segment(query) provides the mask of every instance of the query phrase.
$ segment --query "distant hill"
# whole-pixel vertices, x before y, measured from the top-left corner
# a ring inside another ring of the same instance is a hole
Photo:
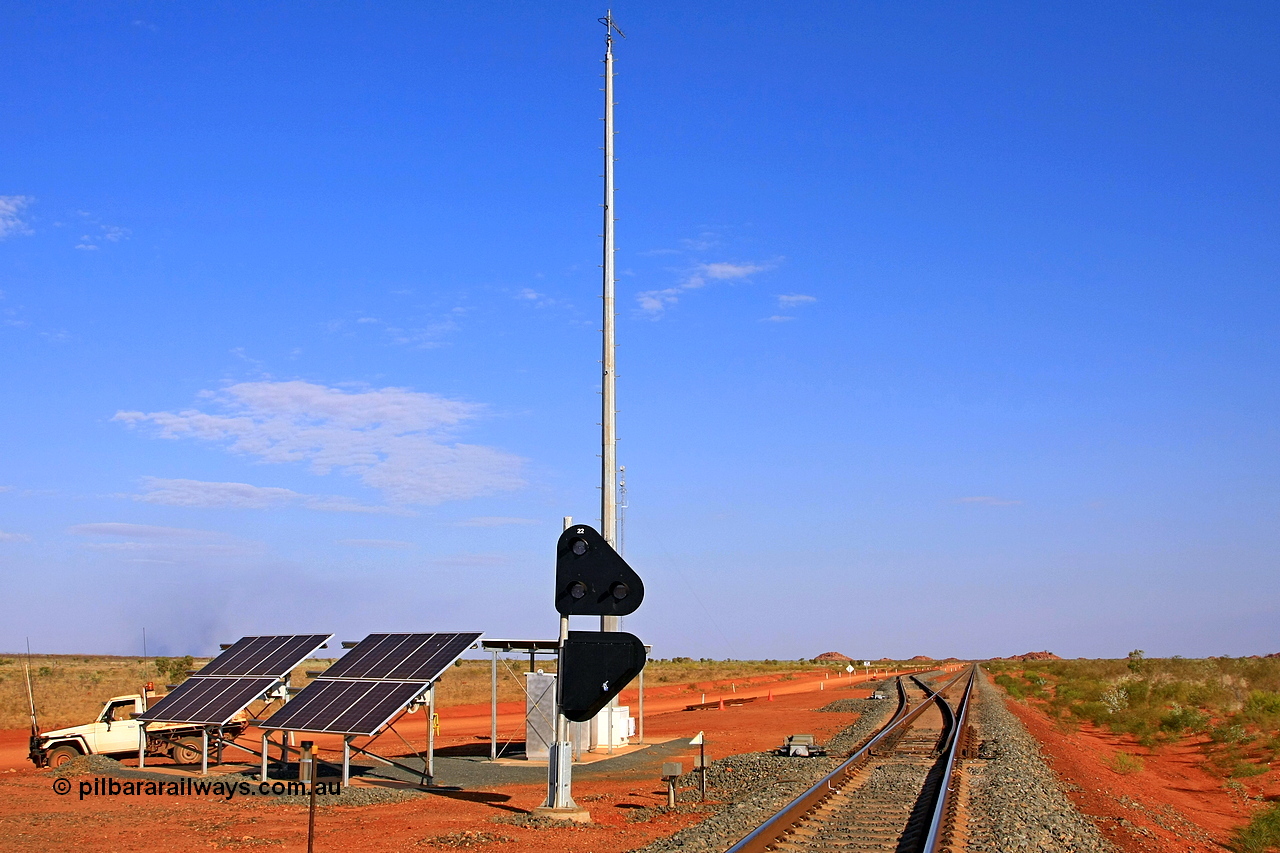
[[[827,651],[813,658],[815,662],[846,662],[854,660],[850,657],[841,653],[833,651]]]
[[[1046,650],[1047,651],[1031,652],[1020,655],[1011,656],[1006,658],[999,658],[1000,660],[1021,661],[1039,661],[1062,660],[1062,658],[1055,654]]]

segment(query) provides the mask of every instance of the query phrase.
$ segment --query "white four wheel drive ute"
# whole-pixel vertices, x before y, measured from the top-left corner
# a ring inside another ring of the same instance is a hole
[[[80,755],[134,756],[138,755],[141,725],[134,717],[147,710],[147,693],[111,697],[95,722],[31,735],[29,758],[38,767],[59,767]],[[176,763],[187,764],[199,761],[201,754],[201,727],[179,723],[150,723],[146,730],[146,755],[171,757]],[[223,734],[229,739],[238,736],[246,726],[243,721],[235,721],[223,727]]]

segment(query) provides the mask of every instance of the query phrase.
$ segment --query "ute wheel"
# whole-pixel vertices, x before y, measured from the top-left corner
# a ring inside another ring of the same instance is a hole
[[[194,738],[189,737],[180,739],[172,748],[172,758],[176,764],[193,764],[199,761],[201,757],[201,742]]]
[[[75,747],[70,745],[61,745],[50,750],[47,757],[49,768],[59,768],[81,755],[80,751]]]

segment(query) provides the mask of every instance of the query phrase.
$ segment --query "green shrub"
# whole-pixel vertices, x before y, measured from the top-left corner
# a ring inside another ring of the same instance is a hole
[[[1141,757],[1129,754],[1121,751],[1116,753],[1107,763],[1112,770],[1123,775],[1130,775],[1138,773],[1145,769],[1145,763]]]
[[[1232,849],[1240,853],[1261,853],[1280,848],[1280,802],[1254,814],[1249,823],[1235,834],[1232,840]]]
[[[1280,693],[1260,690],[1253,690],[1249,695],[1240,713],[1241,717],[1265,730],[1272,731],[1280,728]]]
[[[1208,721],[1207,715],[1193,708],[1185,707],[1175,703],[1172,709],[1160,718],[1160,729],[1175,734],[1180,734],[1188,730],[1195,731],[1204,728]]]
[[[1253,740],[1240,723],[1223,723],[1209,727],[1208,735],[1213,742],[1219,744],[1240,744]]]
[[[155,659],[154,664],[156,671],[162,676],[167,679],[167,683],[180,683],[187,678],[187,674],[194,666],[194,658],[190,655],[178,658],[159,657]]]
[[[1016,700],[1021,700],[1025,698],[1024,692],[1020,683],[1010,675],[1003,673],[995,677],[995,683],[999,686],[1003,688],[1010,697]]]
[[[1107,725],[1110,721],[1111,713],[1104,703],[1097,701],[1087,701],[1072,706],[1071,713],[1082,720],[1086,720],[1098,726]]]
[[[1265,765],[1261,765],[1250,761],[1240,760],[1231,768],[1230,772],[1231,778],[1247,778],[1264,774],[1268,772],[1270,768]]]

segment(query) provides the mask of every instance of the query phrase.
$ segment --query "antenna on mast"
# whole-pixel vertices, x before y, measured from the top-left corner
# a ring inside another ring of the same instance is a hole
[[[29,710],[31,730],[31,738],[34,739],[39,736],[39,728],[37,712],[34,700],[34,695],[30,672],[30,663],[31,655],[29,638],[26,638],[26,659],[24,662],[24,670],[29,702]]]
[[[613,33],[625,39],[625,35],[617,26],[609,9],[604,17],[597,20],[606,26],[605,79],[603,235],[602,422],[601,534],[608,544],[616,549],[619,544],[618,537],[616,427],[615,256],[614,172],[613,75]],[[601,631],[618,631],[621,627],[620,616],[601,616]]]

